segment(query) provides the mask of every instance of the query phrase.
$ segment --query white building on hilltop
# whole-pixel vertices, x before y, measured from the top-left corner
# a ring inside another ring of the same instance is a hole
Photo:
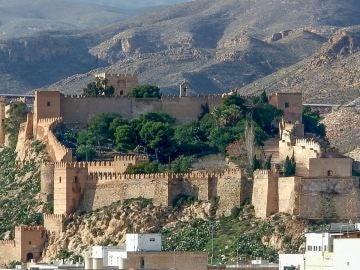
[[[306,247],[305,254],[279,254],[279,270],[316,270],[320,269],[325,270],[360,270],[360,235],[359,224],[331,224],[330,230],[328,232],[316,233],[310,233],[306,234]]]

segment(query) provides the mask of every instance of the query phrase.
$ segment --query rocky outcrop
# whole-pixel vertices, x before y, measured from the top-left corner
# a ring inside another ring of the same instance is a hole
[[[327,136],[332,146],[336,147],[343,153],[349,152],[353,150],[360,145],[360,110],[355,108],[341,108],[325,116],[324,120],[321,122],[325,123]]]
[[[335,59],[348,56],[348,55],[353,54],[360,51],[360,27],[356,27],[354,28],[341,30],[335,33],[321,49],[319,53],[311,60],[311,66],[320,66],[324,64],[328,63]]]
[[[185,222],[196,219],[201,219],[206,220],[210,218],[211,204],[198,202],[184,207],[174,209],[169,207],[156,207],[151,204],[144,205],[142,200],[134,200],[133,202],[127,203],[117,203],[98,211],[81,216],[73,215],[66,222],[65,232],[58,235],[54,233],[49,236],[48,244],[44,252],[43,260],[47,261],[55,258],[59,250],[64,248],[80,255],[87,249],[94,245],[110,245],[108,244],[119,245],[124,244],[125,240],[125,234],[129,232],[146,233],[156,232],[163,228],[171,228],[180,222]]]
[[[286,37],[291,33],[294,31],[292,30],[286,30],[279,32],[275,33],[270,37],[266,39],[267,43],[268,41],[269,43],[278,41]]]

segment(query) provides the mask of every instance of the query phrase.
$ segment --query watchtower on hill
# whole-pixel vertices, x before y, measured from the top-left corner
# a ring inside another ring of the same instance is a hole
[[[117,96],[126,96],[129,92],[130,90],[139,85],[138,76],[136,75],[113,74],[111,73],[100,73],[95,75],[95,77],[103,80],[105,84],[104,87],[111,86],[114,88],[114,95]]]

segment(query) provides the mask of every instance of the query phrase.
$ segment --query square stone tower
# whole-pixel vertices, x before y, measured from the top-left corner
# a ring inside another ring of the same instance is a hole
[[[95,77],[101,79],[105,80],[105,86],[110,86],[114,87],[114,96],[124,96],[128,94],[130,90],[139,85],[138,78],[138,76],[136,75],[113,74],[111,73],[100,73],[95,75]]]

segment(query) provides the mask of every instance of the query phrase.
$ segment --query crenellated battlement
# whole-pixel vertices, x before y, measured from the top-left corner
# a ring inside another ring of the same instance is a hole
[[[44,227],[42,226],[19,226],[15,227],[15,232],[28,232],[33,231],[31,232],[40,231],[44,231]]]
[[[60,214],[45,214],[43,215],[44,219],[48,219],[49,221],[49,219],[62,221],[64,219],[64,215]]]
[[[0,240],[0,246],[4,246],[15,247],[15,241],[13,240]]]
[[[38,123],[41,124],[56,124],[61,122],[62,121],[62,117],[53,117],[51,118],[42,118],[38,120]]]
[[[55,162],[54,165],[56,169],[61,168],[66,168],[79,169],[88,168],[88,163],[86,162]]]
[[[114,157],[114,161],[126,162],[131,161],[149,161],[149,157],[146,155],[137,155],[133,154],[135,155],[119,155]]]
[[[219,178],[226,176],[242,176],[242,169],[229,169],[222,172],[208,172],[198,171],[180,174],[172,173],[165,173],[143,174],[126,174],[111,172],[89,172],[89,180],[94,181],[110,181],[131,180],[154,179],[154,180],[159,179],[204,179],[212,177]]]
[[[255,170],[253,174],[254,178],[258,177],[262,177],[267,176],[271,173],[270,172],[269,170],[257,169],[259,170]]]
[[[112,161],[91,161],[89,162],[85,162],[87,163],[89,168],[92,167],[110,167],[114,166],[114,162]]]
[[[96,181],[114,181],[127,180],[131,180],[136,179],[134,180],[149,179],[165,179],[169,177],[169,174],[165,173],[147,174],[126,174],[111,172],[90,172],[89,175],[89,180]]]
[[[321,148],[320,144],[313,140],[301,139],[296,139],[296,146],[299,146],[308,149],[313,150],[319,153],[321,152]]]

